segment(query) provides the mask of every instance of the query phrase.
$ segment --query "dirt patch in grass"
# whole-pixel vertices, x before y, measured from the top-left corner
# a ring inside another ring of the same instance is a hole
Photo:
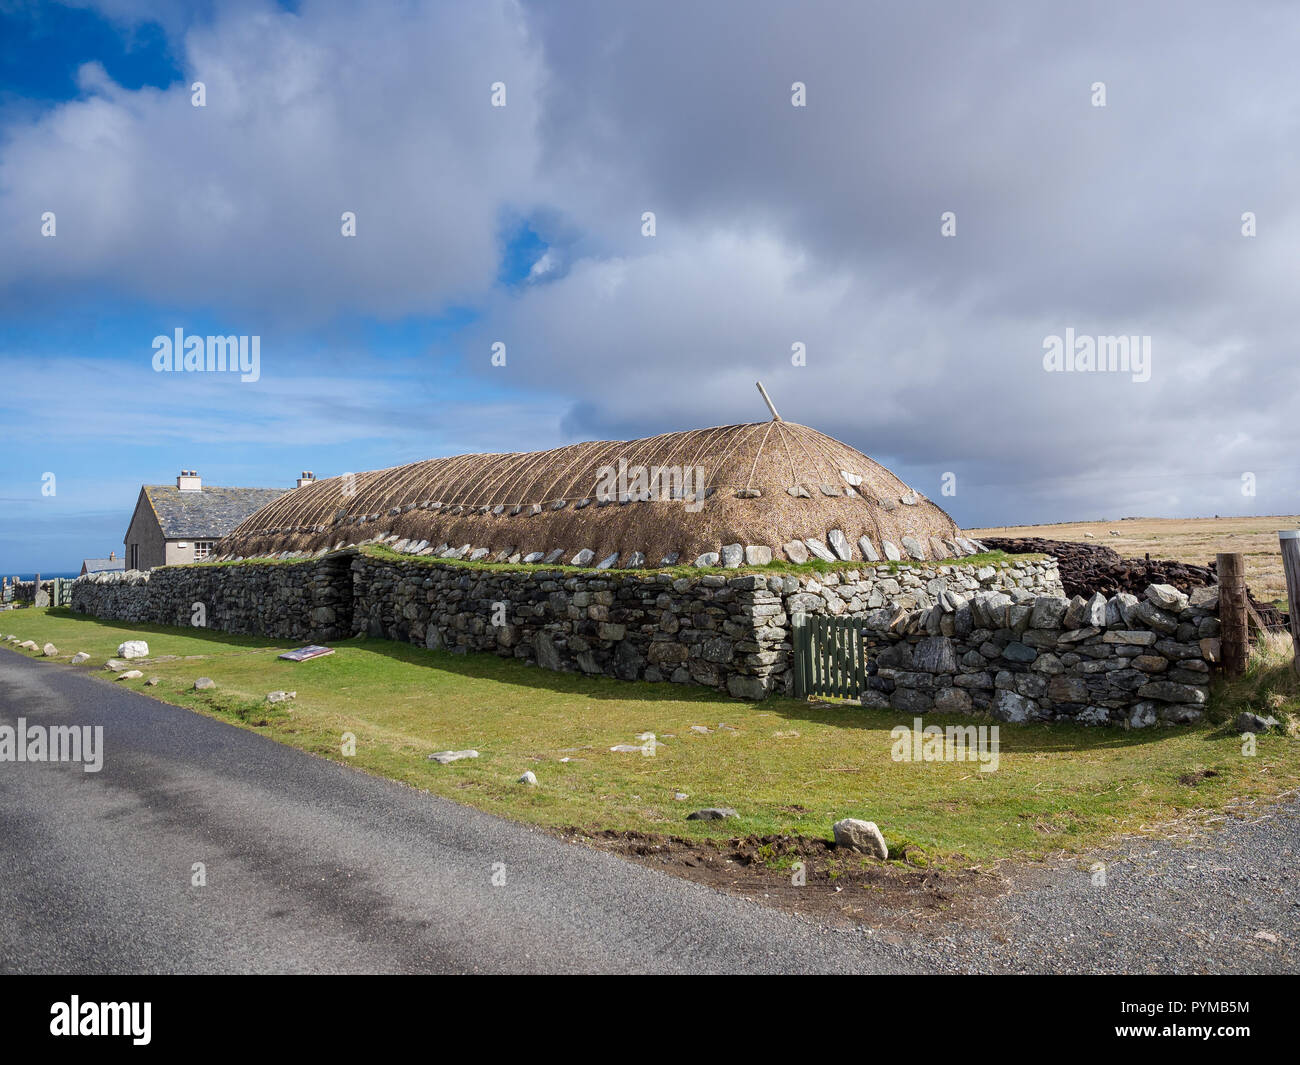
[[[729,839],[693,839],[635,831],[593,830],[571,827],[556,831],[566,841],[594,847],[672,875],[788,912],[800,914],[841,927],[865,926],[911,931],[929,923],[969,918],[978,902],[1003,892],[1007,880],[994,870],[975,866],[930,866],[923,852],[908,843],[901,848],[898,859],[883,862],[819,839],[789,835],[740,837]],[[798,883],[797,866],[802,864],[802,883]]]

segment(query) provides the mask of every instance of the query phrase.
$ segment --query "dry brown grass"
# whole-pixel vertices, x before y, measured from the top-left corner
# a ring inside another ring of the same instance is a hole
[[[1164,558],[1202,565],[1212,562],[1218,552],[1239,552],[1245,557],[1248,586],[1257,599],[1267,602],[1286,602],[1286,590],[1277,535],[1277,530],[1300,527],[1300,515],[1277,516],[1182,519],[1126,519],[1107,522],[1092,522],[992,528],[972,530],[967,534],[979,538],[990,536],[1025,536],[1104,544],[1126,557],[1142,558],[1148,551],[1153,558]],[[1113,530],[1121,535],[1108,535]]]

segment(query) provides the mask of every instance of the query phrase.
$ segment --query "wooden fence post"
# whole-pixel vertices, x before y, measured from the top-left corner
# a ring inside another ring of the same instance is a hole
[[[1293,669],[1300,675],[1300,530],[1280,530],[1279,537],[1288,597],[1288,609],[1293,646]]]
[[[806,614],[797,612],[791,616],[792,653],[794,660],[794,694],[797,699],[807,698],[807,686],[805,650],[806,622]]]
[[[1245,579],[1243,554],[1238,553],[1218,553],[1217,558],[1217,570],[1219,586],[1219,617],[1221,629],[1221,651],[1223,668],[1227,676],[1241,676],[1245,671],[1249,646],[1248,627],[1248,598]]]

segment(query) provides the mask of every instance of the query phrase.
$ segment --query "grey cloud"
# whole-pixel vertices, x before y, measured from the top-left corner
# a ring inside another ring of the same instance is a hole
[[[963,520],[1065,517],[1145,508],[1192,512],[1298,508],[1279,457],[1297,452],[1294,251],[1300,240],[1295,198],[1299,15],[1281,3],[1032,4],[661,3],[632,6],[594,3],[342,7],[306,4],[298,16],[243,8],[185,36],[186,74],[209,82],[207,112],[190,109],[186,92],[128,94],[100,80],[88,99],[10,133],[0,163],[0,225],[17,240],[0,283],[51,286],[108,279],[160,302],[213,303],[264,315],[409,314],[467,301],[484,316],[460,338],[469,380],[532,394],[533,448],[580,436],[621,436],[764,416],[751,381],[766,379],[785,416],[836,433],[935,493],[936,475],[954,467],[969,490],[951,503]],[[1070,327],[1087,334],[1151,335],[1156,363],[1151,382],[1043,373],[1042,339]],[[563,244],[562,270],[512,293],[494,287],[499,219],[508,213],[533,218],[542,235]],[[1236,470],[1273,470],[1256,505],[1234,497]],[[320,396],[319,420],[366,418],[345,394]],[[59,244],[37,240],[34,217],[61,203]],[[358,210],[362,237],[337,237],[340,210]],[[508,109],[486,108],[488,82],[509,82]],[[509,368],[489,370],[487,344],[508,341]],[[467,444],[491,437],[469,413],[458,420]],[[792,81],[808,83],[809,107],[790,107]],[[640,237],[640,214],[656,211],[660,235]],[[939,236],[939,214],[957,212],[958,236]],[[1240,236],[1240,214],[1257,211],[1259,236]],[[1108,107],[1090,106],[1091,82],[1106,82]],[[808,344],[808,367],[789,365],[794,340]]]
[[[435,311],[490,286],[497,268],[497,229],[502,206],[524,195],[532,168],[539,60],[512,4],[460,2],[416,7],[311,5],[300,14],[241,6],[184,36],[184,85],[128,93],[91,64],[81,73],[86,98],[63,105],[40,121],[10,129],[0,159],[0,228],[13,244],[0,264],[0,283],[108,282],[128,295],[189,306],[214,304],[258,311],[266,318],[318,321],[345,309],[382,315]],[[498,79],[509,85],[508,107],[491,108],[488,87]],[[39,219],[45,210],[57,213],[58,237],[42,238]],[[344,210],[358,214],[358,237],[339,235]],[[191,107],[189,83],[206,85],[206,108]]]

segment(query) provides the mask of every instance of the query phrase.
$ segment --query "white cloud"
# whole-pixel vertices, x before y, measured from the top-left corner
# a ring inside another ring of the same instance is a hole
[[[466,2],[416,6],[305,4],[299,15],[257,5],[218,15],[213,25],[189,30],[182,43],[185,83],[165,90],[122,90],[94,63],[82,68],[80,85],[88,97],[62,105],[38,121],[10,129],[0,159],[0,227],[13,244],[0,263],[0,283],[109,283],[128,295],[187,306],[220,304],[264,315],[320,320],[341,308],[383,315],[424,312],[476,296],[496,277],[498,216],[504,204],[527,199],[538,149],[535,130],[542,66],[513,2]],[[498,79],[509,83],[508,107],[491,108],[489,86]],[[40,215],[49,210],[58,216],[58,238],[40,236]],[[357,237],[340,236],[342,212],[357,212]],[[190,82],[205,82],[206,108],[191,107]]]
[[[1279,486],[1300,441],[1292,263],[1300,229],[1290,178],[1299,163],[1295,13],[1274,4],[1117,6],[780,4],[690,5],[457,3],[304,4],[298,14],[250,3],[227,9],[179,41],[186,78],[207,83],[208,108],[191,108],[188,89],[124,91],[93,65],[81,73],[87,97],[8,131],[0,155],[0,227],[13,251],[0,260],[0,286],[48,296],[53,312],[66,289],[106,284],[166,307],[204,307],[232,319],[229,332],[263,333],[268,319],[423,313],[464,302],[485,312],[464,340],[465,378],[444,382],[439,412],[470,448],[528,427],[538,448],[566,434],[614,436],[765,416],[752,380],[763,377],[785,417],[818,426],[919,477],[955,468],[963,485],[1012,518],[1146,506],[1229,511],[1241,470],[1273,471]],[[1086,334],[1150,334],[1156,363],[1150,383],[1043,374],[1041,339],[1069,327]],[[299,411],[309,436],[331,420],[344,436],[371,433],[408,383],[320,377],[304,357]],[[560,235],[515,293],[498,288],[500,220],[537,216]],[[498,424],[459,404],[461,381],[532,390],[534,414]],[[142,386],[160,434],[203,435],[155,402],[156,382]],[[1292,496],[1261,481],[1260,505],[1295,510]],[[498,372],[478,355],[505,338],[510,364]],[[253,436],[276,411],[253,405],[239,431]],[[57,240],[38,237],[43,210],[59,212]],[[790,82],[808,82],[809,108],[790,107]],[[358,212],[358,238],[339,237],[341,211]],[[1108,81],[1108,108],[1089,106],[1088,85]],[[1239,235],[1241,211],[1258,212],[1259,237]],[[508,83],[508,107],[490,108],[491,82]],[[957,211],[958,237],[938,235],[943,210]],[[88,410],[87,426],[111,435],[119,423]],[[657,212],[658,236],[639,235],[644,210]],[[807,345],[807,367],[790,365],[792,343]],[[114,0],[123,19],[149,10]]]

